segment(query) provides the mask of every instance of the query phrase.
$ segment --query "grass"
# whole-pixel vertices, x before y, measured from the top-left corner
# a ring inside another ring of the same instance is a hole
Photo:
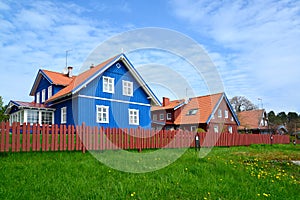
[[[184,155],[167,167],[153,172],[136,174],[117,171],[106,166],[98,161],[89,153],[83,154],[79,152],[53,152],[13,153],[0,153],[0,199],[7,199],[298,199],[300,188],[300,166],[293,165],[290,160],[300,160],[300,146],[286,145],[254,145],[249,147],[215,147],[205,158],[200,159],[194,149],[187,150]],[[114,154],[119,152],[110,151]],[[149,153],[149,150],[142,153]]]

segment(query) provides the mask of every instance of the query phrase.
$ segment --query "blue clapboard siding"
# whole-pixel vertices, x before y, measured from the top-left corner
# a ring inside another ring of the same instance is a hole
[[[48,87],[51,85],[47,79],[43,76],[42,77],[40,81],[38,86],[37,87],[35,95],[35,103],[36,101],[36,93],[39,92],[40,92],[40,97],[39,101],[41,104],[42,100],[41,102],[42,98],[42,90],[45,89],[45,100],[49,99],[48,98]]]
[[[55,124],[61,124],[61,108],[66,107],[67,107],[67,120],[66,125],[75,125],[75,122],[73,116],[77,114],[77,99],[68,99],[70,100],[66,100],[60,103],[55,105],[55,109],[56,109],[54,113],[54,118]]]
[[[148,97],[144,90],[141,88],[137,81],[136,81],[128,70],[123,63],[124,62],[119,61],[112,66],[108,69],[100,76],[98,77],[90,83],[85,88],[80,91],[80,94],[91,96],[101,97],[105,98],[122,100],[127,101],[137,102],[141,103],[150,104],[150,100],[146,98]],[[103,76],[107,76],[113,78],[115,78],[114,82],[115,84],[115,89],[114,94],[103,92]],[[133,91],[134,89],[133,97],[123,95],[122,86],[122,80],[130,81],[133,82]],[[121,65],[121,67],[120,68],[116,67],[117,63]]]
[[[88,97],[79,97],[78,104],[78,119],[77,123],[80,124],[83,122],[90,126],[116,127],[125,128],[137,128],[137,125],[129,125],[129,118],[128,109],[139,109],[139,126],[146,128],[151,128],[150,105],[150,99],[147,98],[148,96],[128,70],[123,62],[119,61],[114,64],[91,82],[83,89],[78,93]],[[109,106],[109,123],[96,123],[96,105],[100,105]],[[114,78],[114,90],[114,94],[103,92],[103,76]],[[122,80],[130,81],[133,82],[133,96],[127,96],[123,95],[123,89]],[[108,99],[109,100],[97,99],[97,97]],[[141,104],[143,105],[136,105],[136,103]],[[114,102],[116,101],[123,101],[121,102]]]
[[[73,116],[77,118],[77,123],[80,124],[84,123],[89,126],[108,127],[131,128],[136,128],[139,126],[145,128],[151,128],[150,106],[144,106],[131,104],[129,103],[115,102],[104,100],[92,99],[90,98],[78,97],[78,111],[79,115]],[[96,123],[96,105],[100,105],[109,106],[109,123]],[[139,109],[139,125],[129,125],[129,116],[128,109]]]

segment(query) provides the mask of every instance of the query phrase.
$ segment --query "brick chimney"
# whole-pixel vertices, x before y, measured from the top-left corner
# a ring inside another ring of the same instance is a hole
[[[163,97],[163,104],[161,105],[166,106],[170,104],[170,99],[166,97]]]
[[[67,75],[68,77],[72,77],[72,73],[73,67],[69,66],[68,66],[67,70],[68,69]]]

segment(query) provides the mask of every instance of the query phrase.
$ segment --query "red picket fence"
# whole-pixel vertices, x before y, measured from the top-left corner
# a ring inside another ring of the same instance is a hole
[[[102,128],[85,126],[84,124],[80,126],[52,125],[35,125],[14,123],[11,127],[8,122],[0,124],[0,152],[18,152],[41,151],[75,151],[98,150],[137,149],[140,151],[144,149],[173,148],[195,147],[195,133],[187,131],[178,130],[174,131],[160,131],[141,129]],[[219,134],[208,132],[198,134],[201,147],[220,146],[247,146],[251,144],[289,144],[290,140],[288,135],[274,135],[272,142],[269,135],[247,134],[235,134],[225,133]]]

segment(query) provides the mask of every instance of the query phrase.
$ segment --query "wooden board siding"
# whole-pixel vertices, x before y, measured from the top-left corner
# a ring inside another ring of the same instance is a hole
[[[150,106],[140,105],[136,105],[129,103],[115,102],[103,100],[88,98],[82,97],[78,97],[78,111],[80,114],[74,117],[78,117],[77,124],[81,124],[84,123],[89,126],[107,127],[130,128],[135,128],[139,127],[146,128],[151,128],[150,110]],[[96,105],[100,105],[109,106],[109,123],[96,123]],[[129,120],[128,109],[139,109],[139,126],[135,125],[129,125]]]

